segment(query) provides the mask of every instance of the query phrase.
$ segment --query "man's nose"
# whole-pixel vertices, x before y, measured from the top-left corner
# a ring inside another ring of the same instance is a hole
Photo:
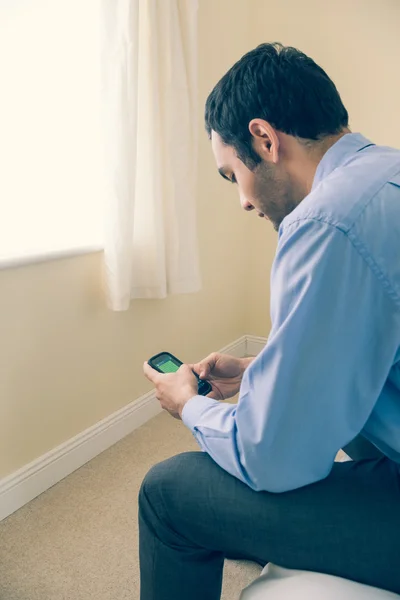
[[[240,202],[243,209],[247,211],[250,211],[254,209],[254,207],[245,197],[241,196],[240,197]]]

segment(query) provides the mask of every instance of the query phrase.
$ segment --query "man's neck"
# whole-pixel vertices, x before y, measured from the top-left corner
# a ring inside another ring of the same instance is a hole
[[[347,128],[334,135],[324,137],[323,139],[317,141],[311,140],[299,140],[291,136],[285,136],[285,149],[286,167],[289,172],[298,192],[298,199],[299,201],[309,194],[311,190],[318,165],[328,150],[342,137],[351,131]]]

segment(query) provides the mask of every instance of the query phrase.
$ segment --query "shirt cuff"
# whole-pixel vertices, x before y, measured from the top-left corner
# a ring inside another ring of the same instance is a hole
[[[183,409],[181,417],[184,424],[193,432],[200,421],[203,415],[211,408],[219,403],[218,401],[211,398],[199,395],[197,395],[188,400]]]

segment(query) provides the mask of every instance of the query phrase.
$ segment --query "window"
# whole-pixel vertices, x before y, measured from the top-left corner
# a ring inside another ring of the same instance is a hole
[[[103,239],[104,200],[103,161],[101,125],[99,0],[1,0],[0,5],[0,263],[34,256],[101,247]]]

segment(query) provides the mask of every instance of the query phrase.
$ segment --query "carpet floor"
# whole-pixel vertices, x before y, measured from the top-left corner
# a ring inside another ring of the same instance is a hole
[[[199,449],[191,433],[178,421],[163,413],[150,421],[18,511],[0,523],[0,600],[137,600],[139,596],[139,572],[137,516],[137,495],[144,476],[152,465],[181,452]],[[236,600],[243,588],[259,575],[261,568],[253,563],[237,561],[226,561],[225,565],[222,600]]]

